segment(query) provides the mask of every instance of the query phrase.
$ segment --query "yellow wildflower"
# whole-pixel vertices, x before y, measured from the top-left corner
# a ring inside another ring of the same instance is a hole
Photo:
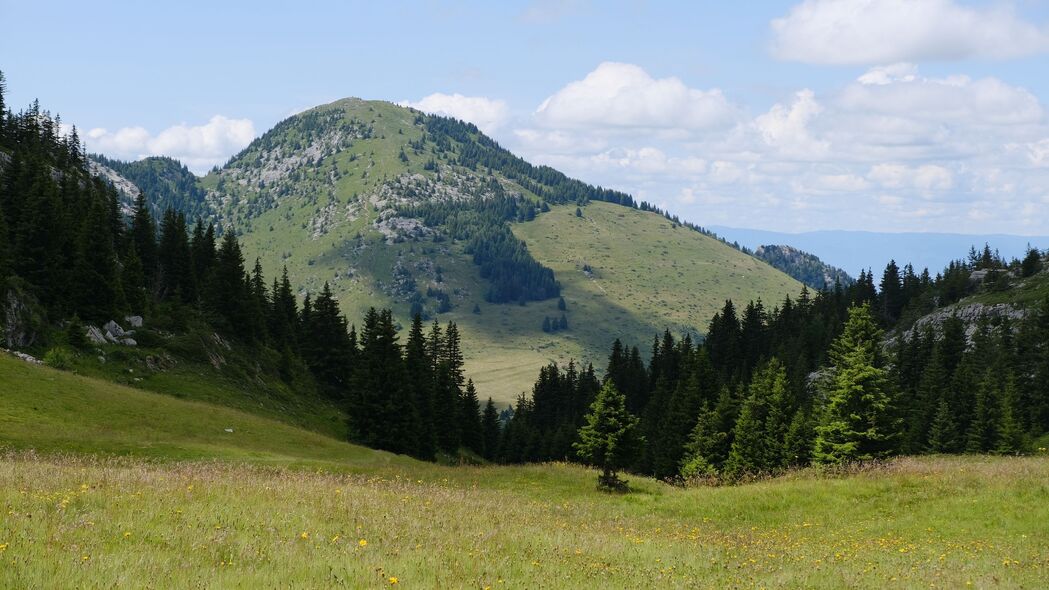
[[[364,539],[360,539],[358,543],[359,547],[361,547],[362,548],[367,546],[367,541]]]
[[[390,577],[388,580],[390,585],[396,585],[400,582],[399,581],[397,577]]]
[[[126,530],[123,534],[124,538],[128,538],[131,536],[131,532],[127,531]]]
[[[300,538],[304,540],[308,540],[309,538],[309,533],[305,531],[304,531],[300,534]]]

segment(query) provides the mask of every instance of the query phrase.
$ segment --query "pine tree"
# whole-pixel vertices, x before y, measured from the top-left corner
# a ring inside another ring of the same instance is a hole
[[[1032,276],[1041,271],[1043,266],[1041,253],[1036,248],[1029,248],[1026,255],[1021,264],[1021,274],[1024,278]]]
[[[489,397],[484,409],[481,421],[484,445],[484,458],[489,461],[496,461],[498,454],[501,431],[498,412],[491,398]]]
[[[836,464],[874,459],[886,456],[891,452],[898,434],[893,418],[887,373],[880,362],[881,331],[874,322],[869,304],[851,308],[842,334],[834,343],[831,353],[835,374],[823,420],[816,430],[814,457],[819,462]]]
[[[1008,375],[1002,394],[998,417],[998,423],[996,427],[998,438],[994,452],[1001,454],[1016,454],[1024,451],[1028,447],[1023,431],[1014,417],[1014,406],[1017,397],[1016,382],[1012,375]]]
[[[742,406],[734,431],[734,439],[724,469],[725,475],[731,478],[737,478],[744,475],[765,473],[778,469],[781,465],[780,457],[787,426],[783,419],[772,420],[773,414],[781,414],[787,394],[787,381],[785,369],[778,360],[774,359],[757,373],[748,389],[748,395]]]
[[[679,380],[662,421],[662,427],[656,434],[654,449],[653,471],[656,478],[668,478],[678,474],[685,451],[685,446],[692,431],[705,401],[709,401],[717,390],[717,376],[706,350],[700,349],[693,357],[688,378]]]
[[[424,459],[434,459],[437,448],[437,440],[434,403],[434,365],[428,354],[426,338],[423,329],[422,318],[418,314],[414,317],[405,348],[405,365],[407,385],[411,393],[419,418],[417,456]]]
[[[484,435],[482,428],[479,401],[476,389],[471,378],[467,383],[460,401],[460,428],[462,445],[479,456],[483,457],[485,452]]]
[[[215,264],[208,283],[206,302],[211,319],[223,332],[247,339],[251,337],[250,323],[246,304],[248,291],[245,276],[243,256],[233,230],[229,228],[225,233],[216,256]]]
[[[130,230],[131,242],[140,261],[147,289],[151,288],[155,279],[158,261],[157,256],[157,231],[144,193],[140,192],[136,197],[133,210]]]
[[[928,449],[935,453],[956,453],[960,446],[958,426],[953,413],[946,399],[941,399],[929,430],[928,443]]]
[[[639,420],[627,411],[625,397],[610,382],[606,382],[591,405],[584,425],[579,431],[578,436],[579,440],[573,446],[580,458],[602,470],[598,478],[599,488],[608,490],[625,491],[627,483],[618,477],[617,472],[630,463],[644,441],[637,435]]]

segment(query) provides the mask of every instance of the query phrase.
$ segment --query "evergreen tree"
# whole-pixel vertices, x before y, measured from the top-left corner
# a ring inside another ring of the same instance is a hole
[[[870,312],[870,305],[851,308],[843,331],[832,347],[831,356],[835,372],[834,380],[822,422],[816,429],[817,435],[813,457],[819,462],[836,464],[880,458],[889,454],[897,437],[897,426],[894,422],[887,373],[881,365],[880,352],[882,332],[874,322]]]
[[[501,431],[498,412],[491,398],[489,398],[484,409],[481,422],[484,445],[484,458],[489,461],[495,461],[498,455],[500,438]]]
[[[1021,276],[1025,278],[1032,276],[1041,271],[1043,266],[1041,253],[1037,249],[1029,248],[1021,264]]]
[[[617,472],[630,463],[643,441],[637,435],[638,419],[626,410],[626,399],[610,382],[606,382],[595,398],[585,419],[585,424],[578,432],[579,440],[573,445],[579,457],[602,470],[598,478],[600,488],[610,490],[626,490],[626,482],[618,477]]]
[[[417,457],[428,459],[434,458],[437,450],[437,434],[435,421],[434,392],[435,379],[433,361],[429,356],[421,316],[417,314],[413,319],[404,354],[407,385],[411,393],[419,418]]]
[[[482,458],[485,452],[484,435],[482,427],[479,401],[476,389],[471,378],[467,383],[461,398],[460,417],[461,444]]]
[[[928,450],[937,453],[955,453],[960,447],[960,443],[957,422],[946,399],[941,399],[929,430]]]
[[[1028,446],[1022,429],[1015,418],[1013,408],[1017,398],[1015,379],[1010,374],[1006,381],[1001,398],[1001,404],[998,414],[999,419],[996,428],[998,439],[994,452],[1001,454],[1016,454],[1024,451]]]
[[[224,235],[216,257],[215,264],[207,285],[206,305],[212,320],[223,332],[235,335],[246,340],[251,336],[247,305],[247,285],[245,279],[244,261],[239,244],[231,227]]]
[[[787,390],[787,378],[784,366],[778,360],[774,359],[755,375],[735,426],[734,439],[723,471],[729,478],[736,478],[748,474],[768,473],[781,467],[781,453],[788,424],[781,418],[772,417],[781,413],[786,404]]]
[[[133,210],[130,230],[131,242],[140,261],[147,288],[151,288],[155,279],[158,262],[157,255],[157,231],[144,193],[140,192],[136,197]]]

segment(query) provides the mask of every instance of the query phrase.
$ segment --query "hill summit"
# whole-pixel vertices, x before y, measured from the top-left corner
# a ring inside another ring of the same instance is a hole
[[[509,152],[470,124],[383,102],[348,98],[317,107],[284,120],[198,182],[202,202],[187,213],[208,218],[237,232],[249,262],[258,257],[267,276],[279,276],[284,266],[300,298],[330,285],[348,317],[361,317],[369,307],[390,307],[403,326],[416,312],[428,320],[456,322],[461,328],[468,368],[482,394],[507,403],[530,386],[539,367],[551,361],[602,364],[611,339],[617,336],[643,342],[664,331],[700,335],[724,299],[778,301],[801,290],[801,284],[765,263],[622,193],[575,180],[547,166],[535,166]]]

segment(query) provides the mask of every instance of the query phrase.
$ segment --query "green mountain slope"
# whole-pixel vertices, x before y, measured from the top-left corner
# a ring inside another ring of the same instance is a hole
[[[475,128],[383,102],[346,99],[293,116],[262,136],[224,167],[202,179],[208,205],[224,223],[231,223],[241,236],[246,258],[260,257],[267,276],[278,276],[283,265],[302,296],[330,283],[351,321],[357,321],[370,306],[391,307],[402,324],[407,326],[413,306],[439,322],[456,321],[462,328],[468,373],[477,381],[481,394],[505,403],[530,387],[540,366],[552,360],[594,361],[601,369],[612,338],[645,341],[665,329],[701,333],[713,312],[727,298],[776,300],[799,291],[802,285],[765,264],[697,232],[671,223],[660,215],[591,199],[629,200],[628,196],[583,185],[550,169],[532,167],[483,137]],[[538,260],[553,269],[565,292],[569,329],[553,333],[543,331],[544,318],[561,318],[556,298],[519,305],[487,303],[490,286],[472,260],[467,241],[447,227],[428,227],[411,213],[420,206],[490,202],[501,195],[516,199],[537,211],[543,203],[572,203],[514,224],[514,234],[526,243]],[[587,202],[582,219],[571,215],[576,201]],[[596,270],[590,278],[582,274],[580,262],[589,261]]]
[[[177,399],[169,395],[147,392],[101,380],[31,365],[0,353],[0,447],[27,448],[42,451],[70,451],[161,458],[220,458],[267,463],[289,464],[319,462],[372,467],[394,464],[415,464],[411,459],[353,445],[281,422],[219,405]],[[212,396],[221,405],[226,393],[216,387]],[[209,380],[201,378],[199,388],[209,388]]]

